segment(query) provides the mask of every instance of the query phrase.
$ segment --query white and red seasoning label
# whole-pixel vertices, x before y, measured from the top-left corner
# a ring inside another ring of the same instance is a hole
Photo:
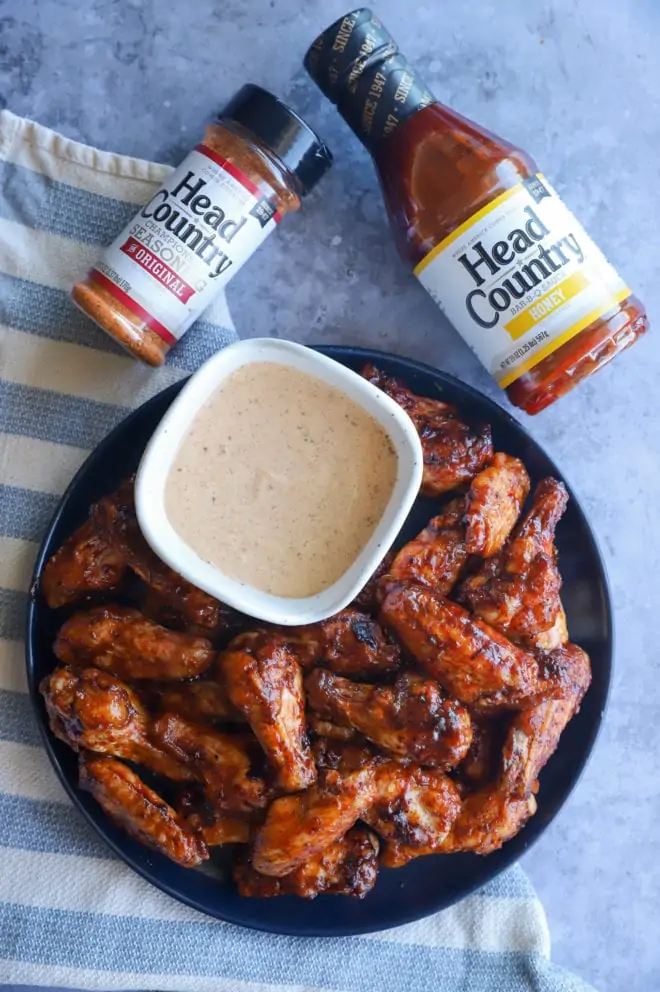
[[[106,251],[92,273],[93,277],[130,310],[143,318],[169,345],[178,340],[274,228],[280,218],[272,201],[261,195],[257,186],[234,165],[206,146],[198,146],[172,174]]]

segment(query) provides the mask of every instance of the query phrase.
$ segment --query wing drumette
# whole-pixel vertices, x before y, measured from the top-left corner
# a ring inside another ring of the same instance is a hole
[[[277,774],[277,785],[285,791],[294,792],[309,787],[316,780],[316,771],[306,734],[305,711],[301,668],[290,648],[276,636],[263,631],[249,642],[245,634],[239,640],[244,648],[237,648],[233,645],[218,658],[218,668],[232,704],[248,721]]]
[[[131,688],[109,673],[93,668],[78,671],[63,666],[43,679],[40,686],[48,714],[52,731],[74,749],[100,752],[129,760],[176,781],[186,781],[195,778],[194,770],[184,761],[180,761],[166,753],[150,739],[150,717]]]
[[[118,548],[102,534],[93,521],[87,521],[64,543],[45,565],[41,579],[41,590],[49,608],[56,608],[76,602],[89,594],[114,591],[119,585],[127,568],[126,558]]]

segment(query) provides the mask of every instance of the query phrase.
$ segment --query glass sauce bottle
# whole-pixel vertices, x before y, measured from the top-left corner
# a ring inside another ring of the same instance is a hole
[[[531,414],[540,412],[635,341],[648,327],[643,307],[538,170],[531,156],[436,101],[373,12],[363,7],[338,20],[315,41],[305,57],[305,68],[327,97],[332,101],[374,158],[398,251],[514,404]]]

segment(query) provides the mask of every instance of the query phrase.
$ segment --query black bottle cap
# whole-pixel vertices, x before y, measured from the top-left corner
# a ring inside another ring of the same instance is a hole
[[[372,148],[378,140],[392,133],[399,124],[413,113],[434,102],[434,98],[405,56],[400,53],[395,41],[376,15],[368,8],[359,8],[338,19],[318,37],[309,49],[304,60],[306,70],[325,95],[335,104],[343,117],[367,147]]]
[[[234,95],[218,115],[220,121],[228,119],[237,123],[249,131],[271,150],[298,180],[302,195],[309,193],[329,168],[332,162],[332,155],[326,144],[297,114],[270,92],[254,84],[246,84]]]

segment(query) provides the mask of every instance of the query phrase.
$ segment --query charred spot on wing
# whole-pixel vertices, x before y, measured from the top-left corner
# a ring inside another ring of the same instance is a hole
[[[378,642],[375,636],[372,622],[367,620],[355,619],[351,623],[351,629],[357,641],[366,645],[375,652],[378,648]]]

